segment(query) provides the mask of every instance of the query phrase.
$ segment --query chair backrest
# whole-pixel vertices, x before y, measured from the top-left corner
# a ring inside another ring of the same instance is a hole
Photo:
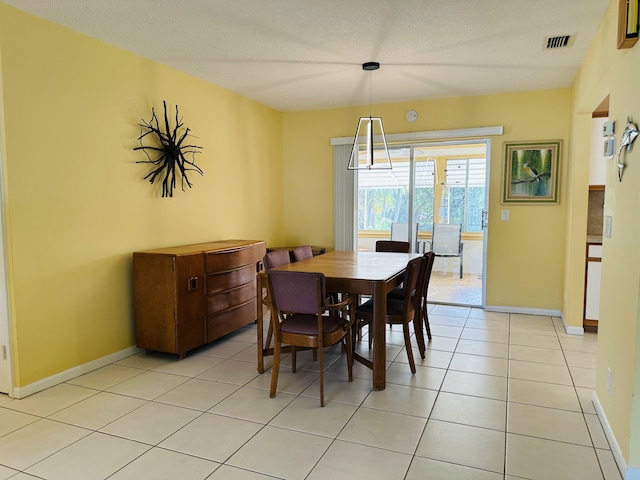
[[[410,253],[410,243],[405,241],[385,240],[378,240],[376,243],[376,252],[387,252]]]
[[[390,240],[410,242],[411,235],[417,239],[419,223],[414,223],[412,226],[413,230],[410,235],[408,223],[397,223],[395,222],[391,224],[391,233]]]
[[[294,248],[291,254],[295,262],[313,257],[313,252],[311,246],[305,245]]]
[[[291,314],[295,313],[310,314],[318,314],[322,312],[323,308],[323,304],[322,300],[325,296],[325,276],[321,273],[282,271],[273,270],[268,275],[270,288],[275,308],[281,313]]]
[[[433,251],[430,251],[425,253],[422,257],[423,261],[420,267],[420,271],[418,275],[414,307],[417,309],[423,306],[423,303],[426,299],[431,274],[436,256]]]
[[[420,271],[424,260],[423,257],[418,257],[409,261],[407,264],[405,277],[403,285],[403,290],[404,310],[406,311],[408,307],[414,303],[416,297],[419,297],[420,292],[417,291]]]
[[[432,250],[436,255],[441,254],[458,255],[461,251],[461,224],[436,224],[433,225],[432,240]]]
[[[267,253],[264,257],[263,261],[265,269],[267,272],[271,269],[287,264],[291,263],[289,252],[290,251],[286,250],[274,250]]]

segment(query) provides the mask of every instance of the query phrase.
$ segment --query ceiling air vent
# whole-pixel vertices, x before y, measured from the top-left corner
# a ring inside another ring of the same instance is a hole
[[[544,42],[544,50],[551,50],[568,47],[572,46],[576,35],[560,35],[562,36],[545,37]]]

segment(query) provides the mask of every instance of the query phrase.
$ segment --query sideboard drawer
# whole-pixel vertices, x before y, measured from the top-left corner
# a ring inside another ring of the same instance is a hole
[[[207,315],[207,341],[211,341],[235,330],[241,326],[247,325],[255,322],[256,318],[255,296],[251,301],[232,309],[213,315]]]
[[[232,270],[224,273],[212,274],[206,275],[206,295],[212,295],[227,290],[233,286],[242,285],[253,282],[256,276],[255,268],[251,265],[246,266],[236,270]]]
[[[205,269],[206,273],[215,273],[237,268],[240,266],[249,265],[253,265],[255,253],[251,248],[243,248],[237,250],[225,252],[207,252],[206,257]]]
[[[206,296],[206,312],[209,314],[214,314],[231,308],[240,304],[243,304],[255,298],[255,282],[253,282],[218,294]]]

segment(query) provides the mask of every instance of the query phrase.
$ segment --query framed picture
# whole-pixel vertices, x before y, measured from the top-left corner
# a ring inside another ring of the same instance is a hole
[[[505,143],[505,158],[503,182],[503,203],[537,203],[558,204],[558,177],[559,165],[562,142],[560,140],[550,141]]]

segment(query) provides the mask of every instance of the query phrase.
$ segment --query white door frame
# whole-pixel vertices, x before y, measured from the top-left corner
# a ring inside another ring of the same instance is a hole
[[[6,393],[13,397],[13,384],[11,346],[11,336],[10,321],[8,303],[8,286],[7,281],[5,240],[4,201],[4,190],[2,187],[4,179],[3,154],[5,151],[5,143],[4,139],[5,125],[3,114],[4,110],[3,105],[3,90],[0,76],[0,393]]]
[[[11,357],[11,332],[9,318],[8,297],[6,267],[6,259],[4,245],[4,216],[0,214],[0,393],[5,393],[13,397],[12,355]],[[0,197],[0,211],[3,207],[3,202]]]

